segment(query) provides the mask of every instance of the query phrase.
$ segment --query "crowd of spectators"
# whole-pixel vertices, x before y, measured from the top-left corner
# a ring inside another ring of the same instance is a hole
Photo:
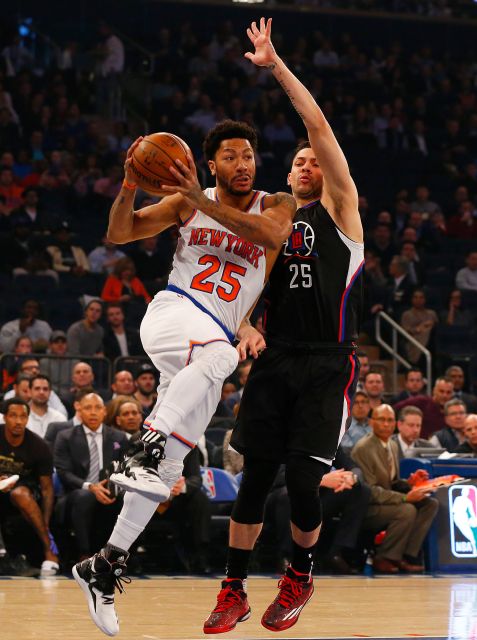
[[[3,492],[0,553],[27,554],[47,575],[57,572],[59,564],[86,556],[105,538],[122,499],[108,483],[108,467],[123,451],[154,404],[158,378],[141,347],[137,328],[148,301],[165,285],[178,233],[175,229],[125,247],[117,247],[104,236],[108,211],[120,188],[125,154],[132,141],[131,123],[115,117],[117,102],[108,99],[118,91],[125,56],[121,41],[103,24],[102,67],[93,79],[75,65],[80,45],[65,45],[62,56],[69,62],[34,74],[32,57],[17,40],[0,58],[0,288],[4,303],[0,309],[1,386],[6,401],[0,429],[0,477],[24,469],[20,481]],[[418,500],[413,477],[404,483],[399,476],[399,460],[421,446],[477,455],[477,403],[471,369],[441,367],[451,362],[455,338],[471,350],[475,333],[477,305],[477,70],[471,60],[418,43],[407,49],[396,41],[382,47],[360,45],[345,33],[333,40],[316,31],[309,38],[275,39],[292,67],[310,88],[348,154],[360,191],[360,209],[366,234],[364,342],[374,342],[374,315],[384,310],[437,357],[432,395],[425,394],[420,351],[410,344],[403,347],[411,367],[400,390],[388,388],[382,370],[371,368],[363,352],[360,387],[353,406],[351,424],[342,444],[343,463],[323,483],[323,493],[328,492],[324,532],[339,513],[343,528],[328,533],[332,540],[321,565],[345,574],[357,566],[362,532],[383,526],[388,538],[377,555],[377,572],[422,571],[420,544],[436,511],[434,501],[427,502],[418,524],[411,522]],[[206,130],[226,116],[247,121],[259,130],[260,143],[257,161],[259,177],[282,190],[292,150],[303,134],[299,121],[266,70],[257,70],[243,58],[244,39],[225,21],[204,41],[187,21],[177,29],[161,27],[157,39],[156,71],[151,81],[150,128],[173,131],[189,142],[205,180],[201,143]],[[221,451],[251,365],[245,362],[225,385],[216,416],[174,492],[172,501],[157,516],[182,533],[192,527],[191,548],[184,550],[184,538],[175,550],[184,567],[208,570],[211,508],[201,491],[200,463],[239,473],[242,462]],[[267,514],[283,565],[289,552],[285,487],[278,477]],[[398,174],[384,186],[360,188],[359,175],[375,171],[368,158],[392,158]],[[386,480],[376,480],[366,443],[377,439],[389,446],[390,458],[380,461]],[[400,529],[393,528],[382,512],[382,505],[399,506]],[[42,544],[35,555],[24,539],[25,520]],[[155,202],[146,193],[138,193],[137,207]],[[146,556],[151,540],[146,539],[137,548]],[[9,571],[29,572],[19,560]],[[446,2],[424,3],[446,10]]]

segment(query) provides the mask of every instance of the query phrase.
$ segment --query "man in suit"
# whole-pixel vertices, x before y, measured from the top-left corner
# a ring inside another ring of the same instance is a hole
[[[105,356],[112,361],[121,356],[126,356],[145,355],[140,342],[138,332],[125,327],[125,315],[121,304],[117,302],[112,302],[107,305],[106,314],[107,324],[103,340],[104,352]]]
[[[58,503],[57,510],[59,517],[71,525],[75,535],[80,558],[90,557],[92,549],[93,520],[95,533],[102,529],[103,535],[107,536],[120,507],[117,500],[107,487],[107,479],[100,480],[103,471],[110,466],[113,461],[119,461],[126,452],[128,440],[125,434],[118,430],[104,425],[105,407],[102,398],[95,393],[89,393],[79,401],[79,412],[82,424],[62,431],[57,436],[54,453],[54,462],[66,494]]]
[[[418,408],[411,405],[402,409],[399,413],[397,425],[399,433],[392,436],[392,440],[397,444],[399,462],[405,457],[413,457],[413,451],[417,448],[433,448],[433,445],[427,440],[420,438],[422,424],[423,412]]]
[[[48,426],[44,438],[45,442],[49,445],[52,451],[54,451],[56,438],[59,433],[64,430],[81,424],[82,420],[79,412],[80,408],[80,401],[84,396],[94,392],[93,387],[85,387],[75,392],[74,408],[75,412],[72,418],[67,421],[51,422]]]
[[[413,485],[429,476],[426,471],[418,470],[405,481],[400,479],[397,445],[391,438],[396,426],[395,410],[389,405],[383,404],[374,409],[370,420],[373,431],[360,440],[352,450],[351,456],[361,469],[366,482],[371,488],[370,504],[363,524],[364,528],[374,531],[386,530],[384,541],[379,545],[374,562],[374,568],[377,573],[396,573],[400,570],[408,573],[421,572],[425,569],[418,559],[423,541],[431,525],[438,508],[438,503],[436,499],[428,497],[425,489],[420,489]]]

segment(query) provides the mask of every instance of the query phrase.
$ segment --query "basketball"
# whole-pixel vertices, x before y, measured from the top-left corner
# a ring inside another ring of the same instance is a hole
[[[186,154],[189,149],[188,145],[179,137],[170,133],[160,132],[146,136],[135,149],[132,156],[131,168],[139,188],[153,195],[166,195],[161,189],[161,185],[177,185],[177,182],[169,170],[170,165],[175,165],[175,160],[179,159],[188,167],[188,162]]]

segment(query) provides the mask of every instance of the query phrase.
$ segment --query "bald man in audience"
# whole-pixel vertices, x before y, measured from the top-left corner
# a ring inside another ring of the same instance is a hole
[[[420,560],[421,547],[438,509],[438,500],[427,496],[426,490],[413,486],[421,480],[429,478],[426,471],[418,470],[406,480],[401,480],[399,473],[398,446],[391,438],[396,426],[395,410],[389,405],[383,404],[373,410],[370,422],[373,431],[362,438],[354,447],[351,454],[352,458],[362,470],[365,482],[371,487],[371,499],[363,526],[373,531],[386,530],[384,541],[379,545],[374,562],[375,573],[396,573],[400,571],[407,573],[423,572],[424,567]]]
[[[455,453],[462,453],[471,454],[475,457],[477,457],[477,414],[470,414],[466,416],[464,430],[465,441],[461,444],[455,449]]]

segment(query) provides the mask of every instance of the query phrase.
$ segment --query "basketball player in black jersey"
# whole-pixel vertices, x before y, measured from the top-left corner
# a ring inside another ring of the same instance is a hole
[[[226,574],[216,607],[204,624],[204,633],[224,633],[251,615],[246,593],[247,567],[251,552],[261,530],[265,500],[281,463],[286,463],[286,478],[291,510],[293,553],[291,564],[279,584],[279,594],[262,616],[262,625],[273,631],[285,630],[297,622],[300,612],[313,593],[312,564],[320,529],[321,511],[318,489],[323,475],[329,470],[350,414],[350,406],[358,378],[359,366],[355,353],[361,309],[362,270],[364,258],[363,233],[358,207],[357,191],[343,153],[325,117],[311,95],[277,55],[271,42],[271,20],[261,19],[259,28],[254,22],[247,32],[256,52],[245,54],[255,65],[268,67],[287,94],[306,126],[310,143],[299,146],[294,158],[288,181],[298,205],[292,232],[279,254],[270,276],[269,303],[266,315],[267,347],[253,365],[243,396],[231,446],[244,455],[244,472],[239,494],[232,513]],[[242,357],[247,350],[254,354],[265,346],[262,337],[244,322],[239,334],[242,339],[239,347]]]

